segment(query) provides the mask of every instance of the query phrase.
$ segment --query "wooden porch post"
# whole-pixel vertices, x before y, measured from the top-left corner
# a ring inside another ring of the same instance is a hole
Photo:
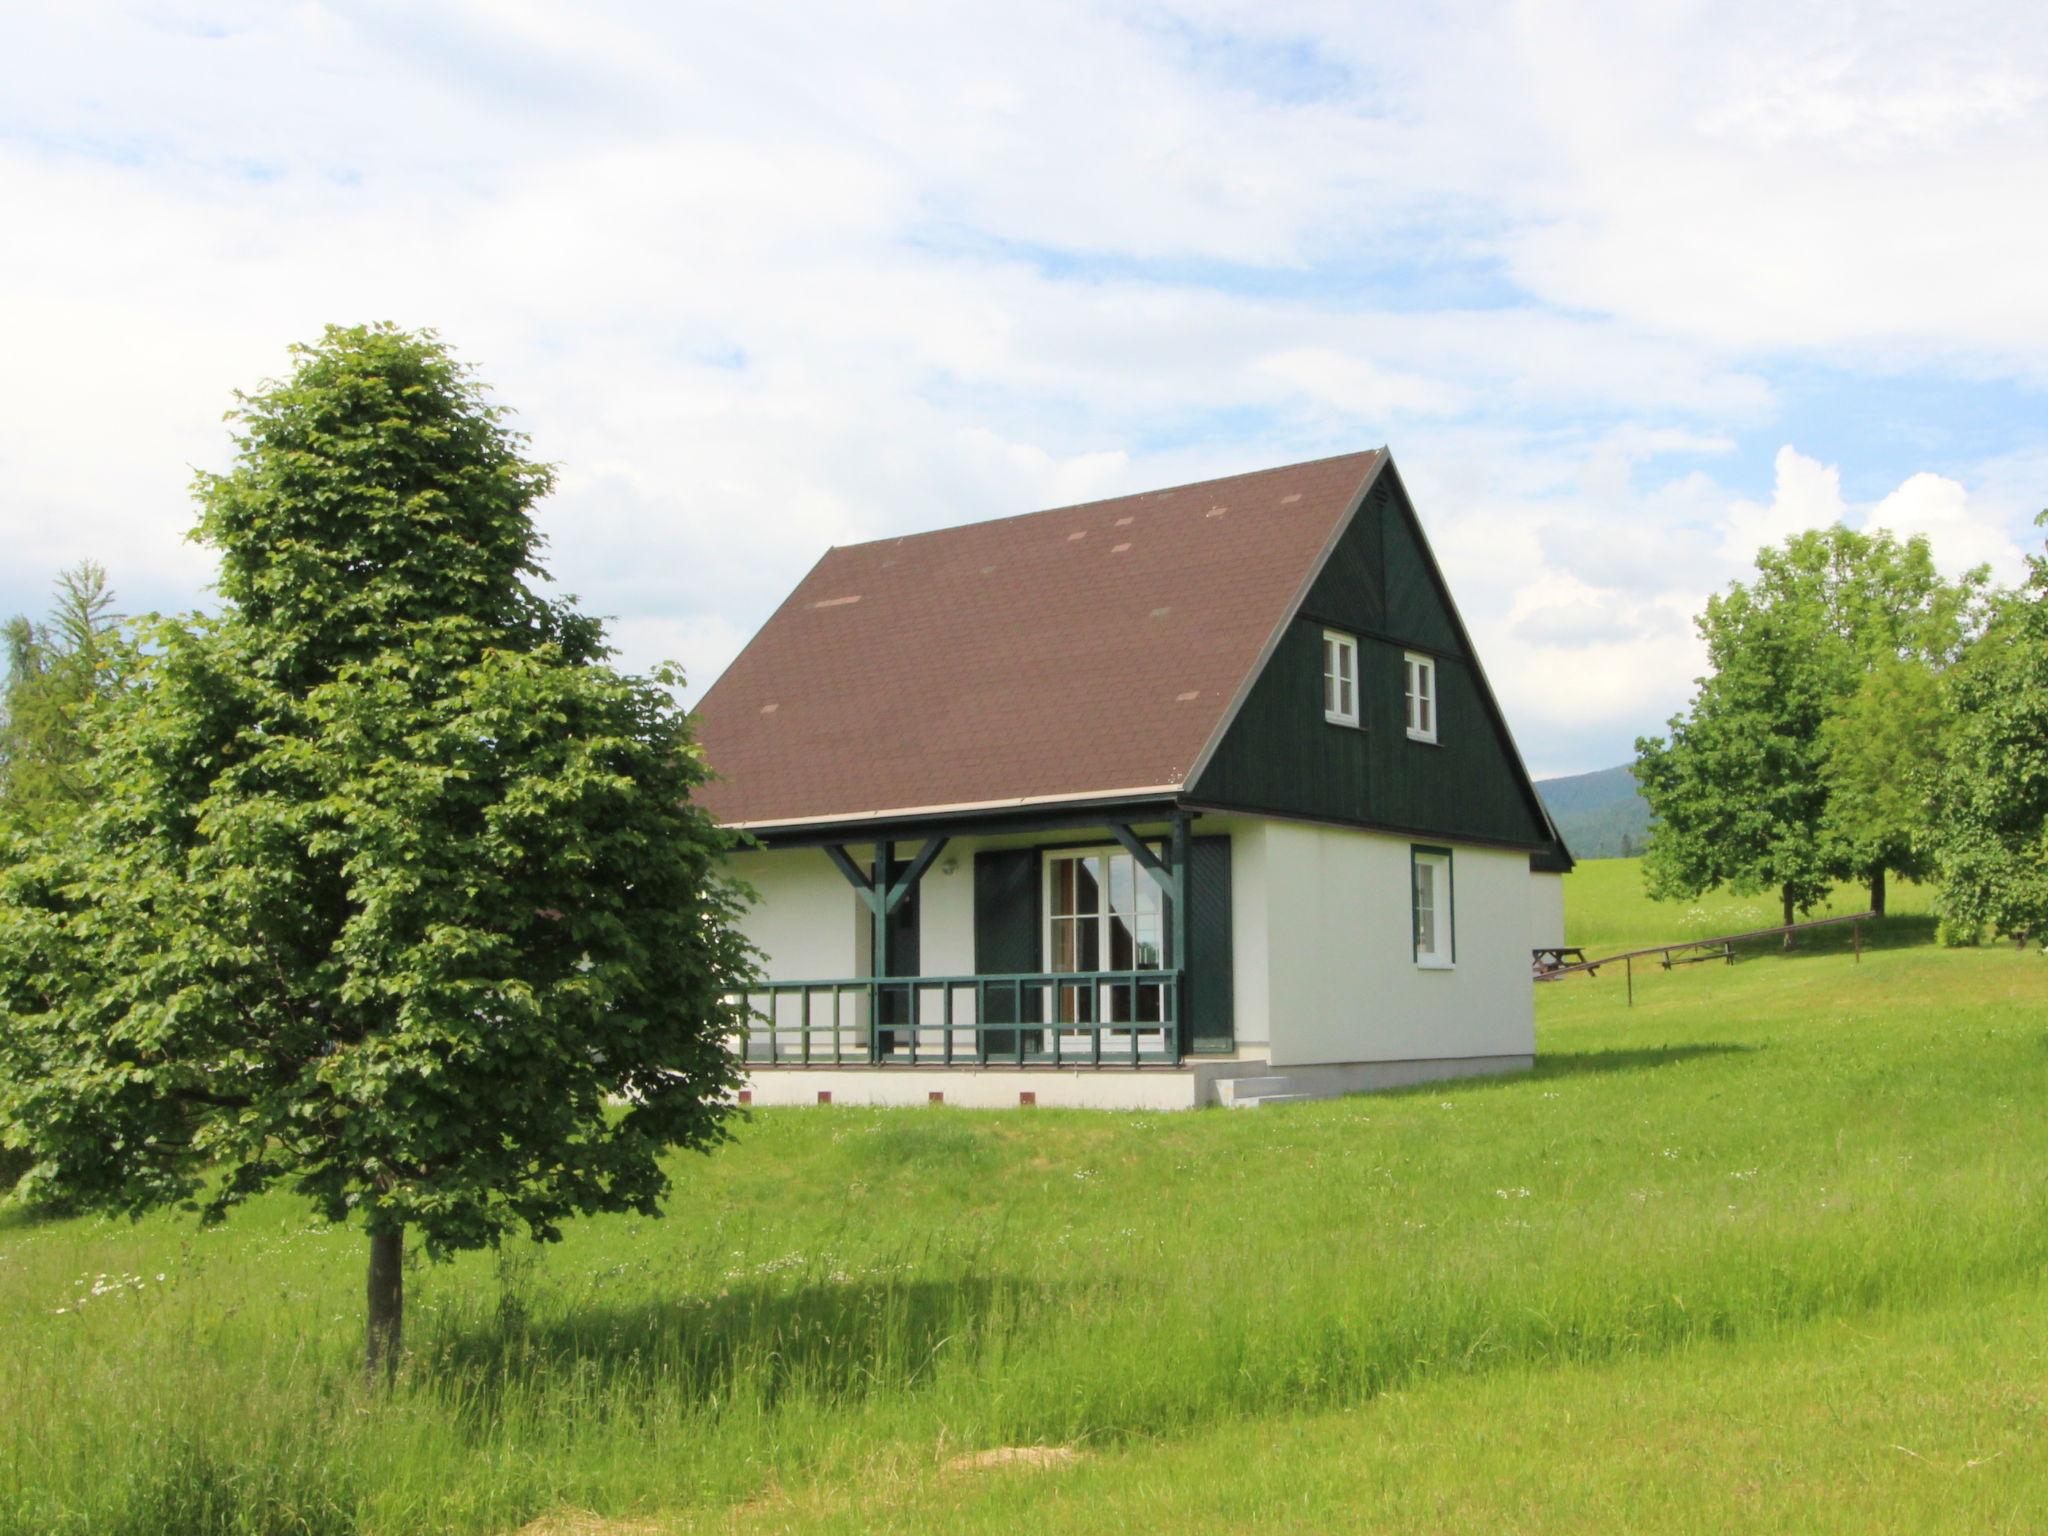
[[[881,1022],[884,1009],[881,982],[889,973],[888,932],[891,905],[888,899],[890,863],[894,843],[879,840],[875,845],[872,879],[873,889],[879,899],[870,902],[872,931],[871,952],[871,996],[869,1026],[869,1060],[871,1065],[879,1062],[881,1055]]]
[[[897,882],[890,882],[893,841],[885,840],[875,843],[872,871],[864,876],[842,844],[826,844],[825,852],[871,912],[870,1010],[868,1059],[872,1065],[880,1060],[880,1029],[883,998],[882,984],[892,973],[888,933],[890,916],[919,885],[923,876],[950,840],[945,835],[928,839]],[[916,1024],[917,1000],[914,989],[908,999],[906,1024]]]

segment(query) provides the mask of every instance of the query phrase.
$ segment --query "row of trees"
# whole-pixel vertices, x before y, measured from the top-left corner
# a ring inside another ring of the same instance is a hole
[[[751,955],[733,925],[739,893],[721,871],[728,839],[690,799],[707,774],[667,674],[633,677],[611,668],[599,623],[542,594],[533,506],[552,482],[471,375],[430,334],[339,328],[297,353],[291,378],[239,402],[233,469],[197,480],[197,538],[219,555],[218,613],[117,626],[102,572],[87,567],[66,578],[51,623],[12,626],[0,801],[0,1138],[28,1162],[24,1193],[119,1213],[182,1204],[213,1218],[272,1185],[296,1190],[329,1222],[356,1222],[368,1237],[368,1359],[374,1375],[397,1355],[407,1236],[436,1256],[522,1232],[547,1240],[575,1213],[658,1209],[668,1149],[717,1144],[736,1076],[726,1047]]]
[[[1937,572],[1927,541],[1839,527],[1802,533],[1758,555],[1756,577],[1712,598],[1698,621],[1712,667],[1667,736],[1639,739],[1636,776],[1656,820],[1645,858],[1646,882],[1656,896],[1689,898],[1715,886],[1777,892],[1788,925],[1845,880],[1867,883],[1871,909],[1884,912],[1888,875],[1940,880],[1939,904],[1950,934],[1972,938],[1988,928],[2019,937],[2048,930],[2048,559],[2032,559],[2030,581],[2018,591],[1993,591],[1983,567],[1950,582]]]

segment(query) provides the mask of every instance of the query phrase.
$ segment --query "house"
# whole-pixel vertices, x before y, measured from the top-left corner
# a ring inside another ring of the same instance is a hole
[[[719,820],[752,836],[734,866],[757,894],[744,927],[766,960],[745,1049],[751,1101],[1180,1107],[1330,1094],[1532,1065],[1531,916],[1570,859],[1532,786],[1393,464],[1381,449],[1153,492],[828,550],[700,703],[697,730],[717,780],[700,798]]]

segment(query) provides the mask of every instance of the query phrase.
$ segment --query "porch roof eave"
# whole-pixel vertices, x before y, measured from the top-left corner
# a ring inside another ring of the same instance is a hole
[[[1022,798],[944,806],[918,807],[769,821],[725,823],[725,828],[764,848],[786,848],[945,836],[997,835],[1101,826],[1106,819],[1123,822],[1169,817],[1178,809],[1183,786],[1170,784],[1096,793]]]

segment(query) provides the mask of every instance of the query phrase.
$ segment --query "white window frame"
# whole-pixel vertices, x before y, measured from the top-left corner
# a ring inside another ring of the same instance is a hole
[[[1360,724],[1359,697],[1359,651],[1356,636],[1326,628],[1322,633],[1324,718],[1328,723],[1357,728]]]
[[[1056,860],[1097,856],[1104,859],[1123,858],[1132,862],[1135,892],[1148,886],[1158,894],[1160,966],[1154,967],[1137,966],[1137,970],[1166,969],[1168,903],[1150,872],[1138,864],[1125,847],[1114,843],[1108,845],[1051,847],[1041,850],[1041,954],[1044,958],[1044,969],[1048,974],[1084,975],[1109,973],[1113,970],[1104,963],[1094,971],[1056,972],[1053,962],[1054,885],[1051,867]],[[1106,962],[1112,950],[1112,913],[1106,862],[1100,909],[1093,915],[1098,925],[1098,957]],[[1157,856],[1163,855],[1163,844],[1147,839],[1143,844]]]
[[[1440,708],[1435,658],[1418,653],[1407,651],[1404,655],[1404,708],[1408,740],[1433,744],[1439,740]]]
[[[1420,969],[1447,970],[1455,968],[1456,943],[1453,856],[1449,849],[1411,845],[1410,884],[1411,946],[1414,963]],[[1426,950],[1423,945],[1424,929],[1420,887],[1424,869],[1430,870],[1430,934],[1433,946]]]

